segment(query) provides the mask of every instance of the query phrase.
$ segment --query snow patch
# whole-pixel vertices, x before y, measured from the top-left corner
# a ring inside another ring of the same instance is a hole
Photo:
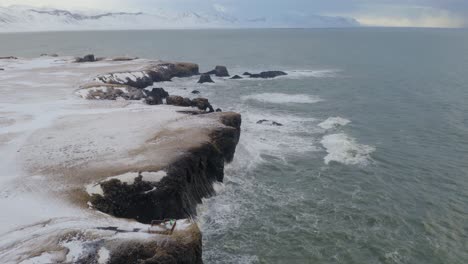
[[[115,73],[100,75],[93,79],[97,82],[110,83],[115,83],[124,84],[130,81],[136,82],[138,80],[144,78],[149,78],[149,76],[147,73],[140,71],[136,72],[129,72]]]
[[[136,178],[140,175],[144,178],[141,180],[155,183],[158,182],[168,174],[164,171],[159,171],[157,172],[140,172],[142,173],[134,172],[130,172],[120,175],[107,178],[97,183],[90,184],[86,186],[86,191],[90,196],[94,194],[104,195],[102,194],[104,194],[100,184],[101,183],[109,181],[113,179],[117,179],[121,181],[122,183],[133,184]]]

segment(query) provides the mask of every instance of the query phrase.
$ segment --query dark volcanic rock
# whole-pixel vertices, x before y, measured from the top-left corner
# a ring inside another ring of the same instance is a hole
[[[222,112],[222,109],[218,108],[214,111],[218,112]]]
[[[188,77],[200,74],[199,73],[199,65],[192,63],[163,63],[152,66],[148,67],[147,72],[153,80],[153,82],[171,81],[172,78],[177,77]]]
[[[203,83],[214,83],[214,81],[212,80],[210,75],[205,73],[206,74],[201,74],[200,78],[198,82],[198,83],[202,84]]]
[[[166,99],[166,103],[169,105],[180,106],[189,107],[187,106],[192,106],[192,101],[188,98],[184,98],[180,96],[179,96],[171,95],[173,96],[168,96]]]
[[[90,55],[86,55],[83,57],[83,61],[86,62],[94,62],[95,60],[95,56],[92,54],[88,54]]]
[[[185,97],[183,102],[184,106],[191,106],[193,104],[191,99],[186,97]]]
[[[274,126],[283,126],[283,124],[273,121],[264,119],[262,120],[257,121],[257,124],[266,124]]]
[[[214,112],[214,110],[210,103],[209,103],[208,99],[204,98],[196,98],[192,100],[192,106],[196,107],[201,110],[206,111],[206,109],[209,109],[209,112]]]
[[[195,94],[199,94],[201,93],[197,90],[194,90],[190,93]]]
[[[240,138],[241,128],[242,118],[241,120],[241,115],[236,113],[231,112],[229,113],[224,113],[221,117],[221,122],[228,128],[235,128],[233,129],[227,129],[219,130],[210,136],[224,155],[225,161],[229,163],[233,160],[236,148]]]
[[[228,71],[226,67],[224,66],[216,66],[214,70],[207,72],[206,74],[212,75],[213,74],[218,77],[228,77],[230,76]]]
[[[0,68],[0,71],[4,71],[4,69],[2,68]]]
[[[76,58],[76,62],[95,62],[96,60],[94,55],[93,54],[89,54],[87,55],[86,55],[82,58]]]
[[[252,74],[248,72],[244,72],[243,75],[246,76],[251,76]]]
[[[146,103],[150,105],[158,105],[163,103],[163,99],[167,98],[169,95],[169,93],[162,88],[154,88],[150,91],[145,91],[146,96]]]
[[[253,78],[265,78],[263,79],[270,78],[275,78],[275,77],[287,75],[287,73],[280,71],[267,71],[257,74],[251,74],[250,77]]]
[[[0,59],[19,59],[17,57],[11,56],[8,56],[4,57],[0,57]]]
[[[236,75],[231,78],[229,79],[243,79],[241,76],[237,75]]]

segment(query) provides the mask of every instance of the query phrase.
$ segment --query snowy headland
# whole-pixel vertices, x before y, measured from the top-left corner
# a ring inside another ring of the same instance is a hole
[[[35,59],[0,58],[0,174],[0,263],[135,263],[142,260],[151,260],[160,263],[201,263],[201,235],[195,220],[197,204],[204,198],[215,194],[213,184],[223,180],[224,164],[232,160],[240,134],[241,117],[238,113],[212,112],[204,111],[213,108],[205,98],[190,99],[169,95],[162,89],[153,89],[161,81],[168,81],[174,77],[186,77],[198,74],[198,65],[189,63],[177,63],[140,59],[104,59],[91,62],[78,62],[71,57],[43,56]]]

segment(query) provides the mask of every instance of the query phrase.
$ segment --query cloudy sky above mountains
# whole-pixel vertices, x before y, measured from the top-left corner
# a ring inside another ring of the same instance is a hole
[[[378,26],[434,27],[468,27],[468,0],[180,0],[82,0],[78,1],[72,0],[0,0],[0,5],[4,6],[15,5],[28,5],[40,7],[49,7],[80,10],[95,9],[110,11],[126,11],[130,12],[141,11],[149,13],[162,9],[174,11],[184,11],[207,12],[216,11],[243,18],[256,18],[287,15],[305,16],[314,14],[315,15],[341,16],[354,18],[363,25]]]

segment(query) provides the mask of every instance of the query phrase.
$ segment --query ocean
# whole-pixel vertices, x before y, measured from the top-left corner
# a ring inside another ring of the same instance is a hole
[[[197,78],[175,79],[172,83],[156,83],[173,94],[196,96],[190,92],[196,89],[216,107],[241,113],[243,117],[242,133],[234,162],[226,166],[225,182],[216,186],[218,195],[206,200],[199,208],[199,220],[203,235],[205,263],[407,263],[435,264],[439,263],[468,264],[468,30],[428,29],[392,29],[367,28],[359,29],[186,30],[69,32],[0,34],[0,56],[36,57],[43,53],[83,56],[89,52],[101,57],[127,55],[199,63],[203,72],[217,65],[227,65],[231,75],[268,70],[285,70],[289,76],[266,80],[214,78],[215,84],[198,85]],[[279,122],[282,126],[256,123],[264,119]]]

